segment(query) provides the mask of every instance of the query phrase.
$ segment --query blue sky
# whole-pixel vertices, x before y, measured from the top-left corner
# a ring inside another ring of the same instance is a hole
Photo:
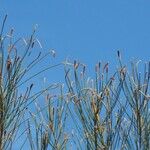
[[[67,57],[79,60],[85,63],[89,66],[94,66],[95,63],[100,60],[105,61],[109,61],[111,64],[116,66],[117,62],[116,55],[116,51],[119,50],[121,51],[125,61],[129,61],[133,58],[143,60],[144,62],[150,60],[150,1],[148,0],[15,0],[11,1],[7,0],[0,0],[0,14],[1,20],[4,15],[8,13],[7,28],[14,27],[17,36],[25,36],[31,33],[34,25],[38,23],[38,28],[37,35],[42,44],[44,48],[43,51],[46,51],[52,48],[56,50],[57,54],[57,61],[63,60]]]
[[[128,60],[134,57],[134,58],[141,59],[145,61],[149,60],[150,52],[150,8],[149,10],[150,1],[146,0],[115,0],[111,1],[105,0],[60,0],[25,0],[27,1],[15,0],[11,1],[5,0],[0,0],[1,2],[0,13],[2,17],[6,12],[9,17],[8,21],[8,25],[15,28],[16,34],[21,35],[25,35],[31,33],[32,29],[35,24],[38,24],[38,36],[44,48],[47,49],[53,48],[56,49],[58,56],[63,59],[67,57],[78,59],[88,64],[95,64],[97,61],[102,60],[109,61],[113,63],[116,59],[116,51],[121,49],[124,59]]]

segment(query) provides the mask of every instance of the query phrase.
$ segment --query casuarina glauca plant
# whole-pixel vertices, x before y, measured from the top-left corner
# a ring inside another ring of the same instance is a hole
[[[41,62],[48,54],[41,56],[41,52],[39,52],[38,56],[35,56],[35,58],[32,58],[31,54],[35,44],[39,43],[35,36],[35,30],[33,30],[33,32],[30,37],[26,39],[24,38],[20,38],[14,41],[15,37],[14,39],[13,32],[14,32],[13,28],[8,34],[4,35],[4,28],[7,17],[7,15],[6,15],[3,22],[1,29],[0,36],[0,150],[12,149],[14,141],[15,141],[19,128],[23,122],[22,119],[28,107],[35,99],[41,95],[44,90],[41,91],[31,95],[31,91],[33,87],[33,83],[28,84],[26,83],[39,74],[55,66],[49,66],[46,68],[42,68],[43,70],[31,75],[27,75],[30,71],[36,64]],[[24,89],[23,93],[20,92],[20,89]],[[60,65],[61,64],[57,64],[56,66]],[[47,89],[50,88],[49,86]]]
[[[35,104],[36,106],[37,111],[33,113],[31,112],[30,111],[31,118],[29,123],[28,124],[28,138],[30,145],[31,150],[46,150],[50,149],[55,150],[63,150],[67,149],[68,138],[68,134],[66,130],[66,124],[68,112],[67,109],[67,103],[65,99],[65,95],[63,93],[63,89],[62,85],[59,84],[52,87],[58,89],[60,94],[55,95],[52,93],[50,93],[55,91],[49,90],[50,91],[47,90],[45,94],[45,104],[43,108],[36,102]],[[31,129],[30,124],[34,124],[34,129],[35,127],[34,133],[32,132],[31,131],[33,127]],[[34,134],[35,132],[35,136]]]
[[[82,144],[79,142],[77,148],[82,149],[109,149],[113,148],[116,144],[115,137],[118,132],[117,128],[120,124],[118,120],[122,118],[121,114],[117,120],[116,119],[114,114],[114,110],[118,102],[119,97],[121,90],[122,85],[122,81],[116,83],[114,82],[117,74],[117,72],[109,78],[108,66],[107,62],[102,68],[102,64],[98,63],[95,68],[95,79],[86,79],[85,70],[85,66],[75,61],[73,67],[74,77],[73,81],[69,76],[69,70],[65,68],[66,72],[66,82],[69,89],[71,104],[70,109],[69,109],[72,115],[72,118],[76,124],[76,129],[80,136],[78,136],[82,139]],[[120,110],[120,108],[117,109]],[[81,75],[80,73],[81,70]]]
[[[132,63],[131,75],[129,72],[131,71],[127,67],[122,64],[120,52],[118,50],[118,54],[119,66],[120,66],[112,76],[110,76],[108,65],[108,63],[104,64],[98,63],[95,70],[95,79],[87,78],[85,74],[85,65],[78,62],[74,61],[74,64],[68,63],[65,67],[66,77],[65,75],[66,82],[70,96],[70,104],[68,108],[74,124],[74,128],[75,132],[73,140],[76,144],[76,148],[79,149],[107,150],[124,149],[128,150],[130,149],[141,150],[149,149],[150,135],[150,122],[149,99],[150,101],[149,92],[150,65],[149,63],[145,65],[144,73],[138,73],[138,62]],[[72,69],[72,73],[70,73]]]
[[[45,67],[45,66],[38,72],[34,72],[30,73],[34,67],[41,63],[50,53],[43,54],[40,52],[33,58],[32,52],[35,47],[36,43],[40,44],[36,37],[34,29],[30,37],[26,38],[20,38],[15,40],[14,35],[14,31],[12,28],[9,33],[5,35],[4,32],[4,28],[7,17],[6,15],[1,27],[0,38],[0,150],[14,149],[15,140],[24,142],[20,145],[20,149],[42,150],[65,150],[63,149],[93,150],[150,150],[150,67],[150,63],[145,63],[144,70],[140,69],[139,62],[141,61],[132,61],[130,68],[122,63],[121,55],[118,50],[118,56],[119,64],[117,68],[113,69],[111,67],[111,63],[105,63],[99,62],[96,64],[94,73],[95,77],[90,77],[87,73],[88,66],[77,61],[60,63],[53,66],[49,65]],[[46,70],[64,64],[65,76],[64,74],[65,82],[64,86],[62,83],[52,84],[45,88],[38,89],[39,91],[33,92],[34,84],[31,80]],[[55,52],[51,50],[51,54],[55,57]],[[19,129],[24,127],[22,133]],[[32,110],[28,107],[32,104]],[[24,134],[25,139],[21,138]]]
[[[121,62],[121,58],[119,56],[119,61],[121,73],[119,76],[120,79],[123,83],[122,90],[124,94],[124,98],[126,102],[126,107],[124,107],[124,112],[126,119],[126,129],[125,127],[121,127],[120,137],[121,139],[121,148],[124,149],[146,150],[150,149],[150,62],[146,63],[145,64],[142,70],[140,68],[139,70],[139,65],[140,61],[132,62],[131,63],[131,67],[130,71],[126,66],[123,66]]]

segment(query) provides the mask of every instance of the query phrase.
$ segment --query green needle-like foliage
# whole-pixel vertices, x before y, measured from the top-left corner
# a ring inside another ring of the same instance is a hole
[[[128,107],[126,111],[127,115],[126,119],[128,120],[128,124],[129,124],[127,129],[123,129],[123,132],[121,133],[122,141],[122,147],[126,147],[124,148],[129,149],[131,148],[137,150],[148,150],[150,147],[150,62],[145,64],[145,66],[143,70],[142,69],[143,72],[138,71],[139,69],[139,65],[138,65],[140,61],[136,62],[132,62],[131,65],[131,71],[126,67],[122,68],[122,63],[120,62],[121,69],[122,71],[120,75],[120,80],[124,81],[123,82],[123,88],[122,88],[125,98],[126,102],[128,103]]]
[[[35,73],[30,75],[30,70],[44,59],[49,53],[48,53],[43,56],[41,56],[41,52],[39,52],[38,56],[35,56],[35,58],[32,58],[31,54],[33,50],[35,44],[38,43],[35,37],[35,30],[34,28],[33,32],[30,37],[26,39],[22,38],[20,38],[16,40],[15,39],[13,35],[14,30],[12,29],[9,34],[4,35],[3,31],[7,16],[5,16],[5,18],[3,22],[0,34],[0,150],[5,150],[12,149],[14,141],[15,141],[19,128],[22,124],[22,120],[27,109],[30,104],[46,90],[42,90],[32,95],[31,96],[31,91],[33,87],[33,83],[29,84],[26,83],[41,73],[53,67],[55,66],[50,66],[49,66],[45,68],[43,67],[41,71]],[[19,92],[23,90],[23,93]],[[57,64],[56,67],[57,66],[61,64]],[[47,88],[48,89],[51,87]]]
[[[74,105],[70,107],[70,111],[72,115],[72,119],[75,120],[78,118],[78,121],[74,121],[77,125],[76,124],[77,129],[75,129],[79,132],[84,144],[78,149],[89,149],[93,150],[106,149],[111,149],[115,146],[117,141],[115,139],[118,132],[118,128],[120,124],[119,119],[122,119],[122,114],[116,120],[114,113],[114,109],[120,110],[120,107],[116,108],[121,90],[122,86],[122,81],[116,82],[115,81],[116,76],[117,72],[109,78],[108,66],[109,68],[108,63],[101,67],[101,63],[97,63],[95,70],[95,79],[87,79],[85,73],[85,65],[80,64],[75,61],[73,65],[73,71],[74,79],[71,78],[67,67],[65,68],[66,72],[66,81],[70,94],[70,99],[73,104]],[[74,110],[71,110],[73,106]]]
[[[100,63],[96,64],[95,75],[95,79],[87,78],[85,72],[85,65],[78,62],[74,61],[74,64],[66,62],[65,69],[66,77],[65,75],[66,82],[70,96],[69,110],[74,126],[75,131],[78,133],[78,139],[77,136],[73,140],[75,141],[77,149],[98,150],[110,150],[123,149],[130,150],[128,149],[139,150],[148,150],[150,141],[150,118],[149,103],[150,97],[149,93],[150,67],[150,63],[145,65],[144,73],[142,74],[138,72],[138,63],[131,62],[131,66],[132,64],[131,75],[129,69],[123,65],[121,61],[120,52],[118,52],[118,56],[119,62],[120,67],[116,70],[112,76],[110,76],[108,62],[104,66]]]
[[[47,149],[56,150],[64,150],[67,148],[68,136],[66,130],[65,132],[66,125],[66,121],[68,113],[67,110],[67,103],[64,98],[65,98],[62,91],[62,86],[58,85],[58,87],[55,87],[60,89],[59,94],[57,96],[52,94],[52,95],[47,91],[46,93],[45,104],[43,107],[43,108],[37,103],[35,103],[37,111],[35,113],[31,113],[30,111],[31,117],[30,123],[28,123],[28,138],[30,145],[31,150],[49,150]],[[33,127],[31,129],[30,124],[34,124],[34,127]],[[31,130],[34,128],[34,131],[36,132],[31,132]]]
[[[43,56],[40,51],[33,59],[32,51],[37,42],[41,47],[41,45],[35,36],[35,28],[29,38],[20,38],[15,41],[13,28],[8,34],[4,35],[4,28],[7,16],[6,16],[3,21],[0,33],[0,150],[12,150],[15,142],[20,140],[24,141],[20,145],[20,149],[28,147],[27,149],[36,150],[68,150],[72,149],[83,150],[150,150],[150,62],[145,64],[144,71],[140,69],[139,62],[131,62],[131,69],[122,63],[120,52],[118,51],[119,68],[113,70],[107,62],[106,64],[100,63],[96,64],[94,73],[95,77],[88,77],[87,68],[84,64],[74,61],[74,63],[67,62],[61,63],[51,66],[45,66],[38,72],[32,71],[32,69],[43,61],[50,53],[50,51]],[[40,88],[34,93],[33,91],[34,83],[29,83],[29,81],[45,71],[62,64],[64,65],[65,71],[65,82],[64,91],[62,84],[52,84],[41,90]],[[33,102],[35,107],[29,107]],[[55,58],[54,50],[51,53]],[[24,128],[22,133],[20,129],[23,126]],[[24,134],[26,138],[21,139]],[[114,72],[112,75],[110,71]]]

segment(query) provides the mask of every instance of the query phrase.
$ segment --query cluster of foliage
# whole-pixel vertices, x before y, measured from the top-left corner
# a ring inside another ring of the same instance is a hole
[[[100,62],[95,66],[95,77],[93,78],[88,77],[86,65],[76,61],[72,62],[67,61],[51,66],[47,66],[35,74],[29,75],[32,68],[44,60],[49,53],[42,55],[41,52],[33,59],[31,55],[32,50],[35,44],[40,42],[35,37],[35,29],[30,37],[26,39],[20,38],[14,42],[13,31],[12,29],[6,36],[3,36],[3,32],[4,26],[7,16],[6,16],[3,22],[0,35],[0,150],[14,149],[16,141],[24,141],[20,145],[20,149],[42,150],[46,150],[50,149],[55,150],[71,149],[88,150],[116,150],[120,149],[127,150],[146,150],[150,149],[150,66],[150,62],[145,64],[142,74],[139,70],[139,62],[131,62],[131,68],[129,68],[122,63],[120,51],[117,52],[118,60],[118,67],[111,76],[109,63],[104,64]],[[64,74],[65,84],[60,83],[51,85],[37,92],[32,92],[34,83],[30,84],[30,80],[43,72],[59,65],[64,67]],[[38,100],[39,97],[44,98],[45,105],[41,104]],[[19,50],[24,52],[19,57]],[[24,93],[20,93],[20,89],[23,89]],[[34,111],[29,108],[35,108]]]

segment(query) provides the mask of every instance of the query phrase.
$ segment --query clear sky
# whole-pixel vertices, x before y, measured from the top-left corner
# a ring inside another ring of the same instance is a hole
[[[125,61],[131,60],[132,58],[144,60],[142,61],[150,61],[150,0],[0,0],[0,14],[1,20],[4,15],[8,13],[8,19],[7,24],[8,28],[13,26],[18,37],[19,36],[30,34],[35,24],[38,24],[38,37],[42,44],[45,50],[53,48],[56,49],[59,60],[63,60],[67,57],[80,60],[90,66],[92,63],[94,67],[94,65],[98,60],[108,61],[113,64],[116,62],[116,51],[121,50],[123,56]]]
[[[0,14],[1,18],[6,12],[9,17],[8,21],[8,25],[15,28],[17,34],[24,35],[31,32],[34,25],[38,23],[38,36],[42,44],[45,49],[53,48],[57,50],[58,56],[62,58],[68,57],[80,60],[88,64],[95,63],[100,60],[103,60],[113,62],[116,58],[116,51],[121,50],[126,60],[131,59],[132,57],[136,58],[141,59],[145,61],[149,60],[150,56],[150,0],[23,0],[15,0],[11,1],[7,0],[0,0]]]

